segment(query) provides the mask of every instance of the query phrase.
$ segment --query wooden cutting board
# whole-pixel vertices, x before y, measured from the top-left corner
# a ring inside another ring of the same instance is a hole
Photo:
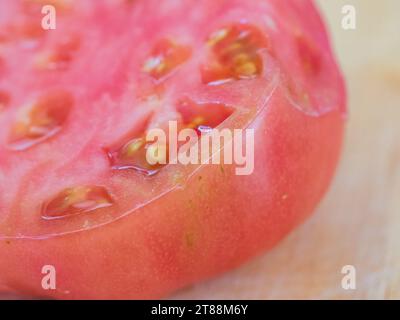
[[[350,111],[344,153],[333,185],[313,217],[293,232],[272,251],[257,258],[236,270],[212,280],[181,291],[171,298],[180,299],[289,299],[293,298],[314,299],[368,299],[400,298],[400,5],[400,0],[369,1],[357,0],[319,0],[319,4],[328,21],[336,51],[348,82]],[[344,31],[341,26],[342,8],[346,3],[356,7],[357,25],[355,30]],[[341,271],[344,265],[353,265],[356,271],[356,290],[344,290],[341,285],[343,275]]]

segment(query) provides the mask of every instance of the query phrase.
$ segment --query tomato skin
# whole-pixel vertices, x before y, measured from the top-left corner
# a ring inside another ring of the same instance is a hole
[[[334,173],[341,147],[344,129],[344,117],[339,109],[317,117],[309,116],[290,105],[282,89],[277,88],[267,105],[251,125],[255,130],[256,143],[255,172],[248,176],[236,176],[231,167],[203,166],[182,188],[174,190],[127,216],[106,225],[90,230],[43,239],[0,239],[0,283],[8,290],[31,296],[67,299],[137,299],[160,298],[180,288],[230,269],[273,246],[312,212],[327,189]],[[42,276],[41,270],[44,265],[54,265],[57,271],[57,289],[45,291],[41,286]]]

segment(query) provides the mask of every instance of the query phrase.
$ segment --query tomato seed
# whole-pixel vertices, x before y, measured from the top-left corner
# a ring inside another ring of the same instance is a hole
[[[169,74],[179,66],[185,62],[190,58],[191,54],[191,48],[187,46],[179,45],[168,39],[163,39],[158,42],[154,48],[152,52],[150,57],[145,62],[143,66],[143,71],[149,74],[157,80],[161,79]]]
[[[187,128],[196,129],[200,135],[203,132],[207,132],[214,128],[215,128],[228,118],[234,112],[233,108],[221,103],[197,103],[192,100],[188,98],[184,98],[177,102],[177,111],[181,114],[184,127]]]
[[[202,66],[201,72],[203,82],[207,84],[219,84],[231,80],[248,79],[256,77],[261,74],[263,67],[263,62],[258,50],[268,47],[268,41],[259,29],[253,26],[245,24],[241,24],[221,29],[213,33],[210,37],[207,43],[211,50],[210,59],[206,65]]]
[[[149,148],[154,148],[158,145],[145,142],[145,136],[139,138],[135,138],[129,141],[121,147],[111,151],[107,152],[113,169],[121,170],[126,169],[132,169],[137,171],[148,176],[155,175],[164,165],[162,164],[167,162],[167,159],[162,158],[154,159],[157,164],[153,165],[148,162],[146,156]],[[162,154],[167,154],[167,150],[153,150],[153,152],[149,152],[149,154],[158,154],[160,158]]]
[[[70,93],[63,91],[55,91],[40,97],[34,105],[28,110],[26,114],[21,115],[19,119],[12,129],[9,140],[10,147],[15,150],[24,150],[55,135],[59,131],[60,131],[68,116],[73,104],[73,98]]]

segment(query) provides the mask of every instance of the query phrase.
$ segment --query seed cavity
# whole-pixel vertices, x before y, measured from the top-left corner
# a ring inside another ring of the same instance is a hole
[[[187,61],[191,56],[192,51],[190,47],[183,45],[178,44],[173,41],[169,39],[162,39],[156,44],[151,53],[151,56],[144,62],[142,70],[147,73],[151,75],[154,79],[159,80],[165,77],[172,72],[178,67]]]
[[[101,186],[95,186],[90,185],[86,186],[78,186],[65,189],[52,198],[50,201],[44,203],[42,207],[42,218],[49,220],[62,218],[78,214],[90,212],[98,209],[112,206],[114,202],[107,189]]]
[[[311,114],[315,112],[315,109],[316,103],[311,95],[300,85],[296,81],[291,78],[290,77],[287,81],[286,86],[288,94],[291,100],[303,111]]]
[[[149,129],[145,129],[143,134],[133,136],[135,138],[127,139],[125,143],[118,144],[117,147],[106,150],[112,168],[117,170],[132,169],[137,171],[147,176],[151,176],[159,172],[169,161],[169,141],[160,141],[152,142],[146,141],[146,133]],[[184,97],[176,103],[176,110],[181,114],[181,121],[178,122],[178,130],[189,128],[196,130],[198,134],[207,133],[219,125],[229,117],[233,113],[234,109],[221,103],[197,103],[188,98]],[[165,132],[167,140],[170,133]],[[177,142],[178,146],[182,142]]]
[[[35,64],[38,69],[57,70],[66,70],[73,59],[76,53],[80,47],[80,41],[78,37],[70,37],[59,43],[55,47],[53,51],[47,52],[42,53],[38,55],[36,59]]]
[[[231,107],[221,103],[197,103],[189,98],[184,98],[179,100],[177,104],[177,111],[181,114],[184,127],[194,129],[199,133],[208,132],[220,125],[224,121],[234,112],[234,109]]]
[[[257,27],[243,23],[237,24],[218,30],[211,35],[207,41],[207,45],[210,50],[209,60],[201,69],[202,79],[203,83],[210,84],[218,84],[233,80],[250,79],[258,76],[262,73],[263,67],[263,61],[259,49],[268,48],[268,41],[264,34]]]
[[[299,58],[302,65],[303,69],[307,76],[315,76],[320,73],[321,67],[321,56],[319,51],[317,47],[309,40],[303,35],[298,35],[296,43],[297,43],[297,49]]]
[[[33,146],[53,136],[59,132],[67,119],[74,102],[71,93],[64,91],[54,91],[40,97],[30,108],[25,109],[12,129],[9,139],[9,148],[16,150],[24,150]]]
[[[166,156],[168,152],[165,145],[154,143],[150,143],[146,141],[145,135],[140,137],[131,139],[121,147],[107,152],[113,169],[121,170],[128,169],[133,169],[147,176],[151,176],[157,173],[167,162]],[[151,158],[149,163],[147,158],[147,154]]]

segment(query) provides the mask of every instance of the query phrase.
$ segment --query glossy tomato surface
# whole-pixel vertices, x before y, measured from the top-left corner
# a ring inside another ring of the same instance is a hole
[[[230,269],[273,246],[312,212],[328,188],[338,160],[343,134],[346,103],[344,83],[333,56],[324,25],[313,3],[307,0],[179,0],[119,0],[79,1],[5,0],[0,2],[0,290],[24,295],[65,299],[98,298],[159,298],[188,285]],[[236,166],[228,164],[184,164],[150,165],[144,159],[147,146],[142,137],[152,128],[163,128],[173,119],[180,128],[254,129],[254,171],[248,175],[237,175]],[[42,287],[43,266],[53,266],[57,276],[56,289],[47,291]],[[57,17],[56,29],[45,30],[42,24],[53,7]],[[43,5],[54,6],[42,13]]]

